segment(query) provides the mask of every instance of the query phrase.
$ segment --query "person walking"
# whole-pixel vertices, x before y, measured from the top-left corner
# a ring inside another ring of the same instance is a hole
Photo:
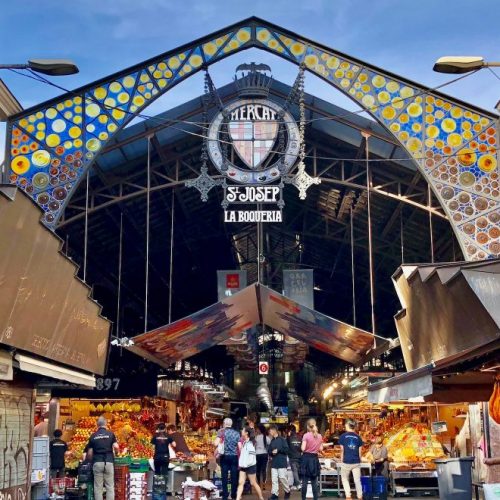
[[[234,422],[229,418],[225,418],[223,422],[223,429],[219,431],[215,443],[216,450],[219,454],[222,480],[222,496],[223,500],[228,500],[229,496],[228,485],[230,474],[231,486],[231,499],[236,499],[238,484],[238,444],[240,437],[239,432],[232,428]]]
[[[154,447],[154,454],[153,458],[154,462],[154,471],[156,475],[167,475],[169,466],[170,456],[170,451],[169,447],[175,448],[176,444],[171,435],[167,434],[166,425],[163,423],[158,424],[155,436],[152,438],[151,443]]]
[[[119,449],[115,434],[107,429],[107,421],[102,415],[97,422],[98,430],[92,434],[89,440],[87,456],[92,457],[94,481],[94,500],[103,500],[103,484],[106,491],[106,500],[114,500],[114,455]]]
[[[315,419],[309,419],[307,423],[307,431],[302,438],[301,449],[303,451],[301,464],[302,482],[302,490],[301,492],[302,500],[305,500],[307,493],[307,486],[310,481],[314,499],[315,500],[319,499],[319,488],[318,481],[321,470],[318,455],[323,448],[323,443],[322,436],[319,434]]]
[[[248,479],[258,496],[259,500],[263,500],[262,491],[256,479],[257,462],[255,444],[255,434],[253,428],[246,426],[242,432],[242,441],[239,442],[239,481],[236,500],[241,500],[246,480]]]
[[[50,478],[63,478],[65,475],[65,454],[68,450],[68,446],[66,442],[61,439],[62,433],[61,429],[56,429],[53,434],[54,438],[50,443],[49,447],[50,453]]]
[[[256,453],[256,475],[257,481],[262,490],[266,489],[267,476],[268,454],[268,449],[271,439],[267,435],[265,427],[261,424],[256,429],[255,443]]]
[[[352,499],[350,485],[350,477],[351,471],[353,476],[358,500],[362,499],[361,468],[361,449],[364,443],[360,437],[356,432],[356,422],[352,420],[348,420],[345,427],[346,431],[340,436],[339,443],[341,447],[341,475],[342,483],[346,496],[346,500]]]
[[[293,479],[293,483],[292,490],[299,490],[301,485],[300,476],[300,467],[302,452],[301,446],[302,444],[302,439],[297,433],[296,427],[294,425],[290,425],[288,429],[288,433],[287,442],[289,450],[289,454],[290,466],[292,471]]]
[[[268,452],[271,459],[272,492],[270,500],[277,500],[279,497],[280,482],[285,493],[283,498],[287,499],[290,498],[290,493],[291,491],[288,483],[287,470],[288,447],[286,439],[280,436],[276,425],[271,425],[269,429],[269,434],[271,438],[271,441],[268,448]]]

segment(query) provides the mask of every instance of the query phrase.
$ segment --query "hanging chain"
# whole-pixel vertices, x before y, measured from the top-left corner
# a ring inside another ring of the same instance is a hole
[[[204,124],[208,123],[208,108],[212,97],[210,90],[210,78],[207,70],[205,70],[204,85],[204,94],[202,98],[203,111],[202,112],[202,123]],[[201,172],[207,172],[208,170],[207,164],[208,160],[207,147],[207,133],[203,133],[203,137],[200,160],[201,158]]]
[[[305,111],[300,108],[304,106],[304,92],[305,68],[302,64],[299,68],[299,72],[283,106],[283,110],[279,116],[279,120],[278,143],[277,150],[280,155],[281,159],[279,163],[279,170],[283,175],[285,168],[284,160],[285,144],[285,132],[286,126],[284,122],[284,114],[290,107],[294,103],[299,105],[301,125],[305,125]],[[298,138],[303,144],[304,133]],[[301,159],[303,160],[305,153]]]
[[[305,68],[301,65],[299,72],[297,85],[297,89],[299,106],[299,138],[300,142],[299,157],[299,167],[305,166],[304,161],[306,155],[305,148],[305,95],[304,91],[305,73]]]

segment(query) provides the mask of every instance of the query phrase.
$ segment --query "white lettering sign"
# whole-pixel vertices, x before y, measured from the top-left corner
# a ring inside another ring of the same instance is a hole
[[[224,213],[224,222],[270,222],[282,222],[282,214],[281,210],[254,210],[256,211],[249,210],[247,211],[243,210],[239,211],[227,210]]]
[[[258,120],[261,121],[276,121],[276,111],[269,107],[265,105],[261,104],[246,104],[232,111],[230,115],[230,121],[242,121],[249,120],[254,121]]]
[[[230,203],[276,203],[279,201],[280,191],[279,186],[248,186],[244,187],[238,186],[228,186],[227,191],[226,200]]]

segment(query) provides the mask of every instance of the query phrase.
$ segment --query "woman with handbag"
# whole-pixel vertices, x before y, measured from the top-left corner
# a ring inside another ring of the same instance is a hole
[[[255,437],[254,430],[249,427],[245,427],[242,432],[242,440],[239,444],[239,470],[239,481],[236,500],[241,500],[246,479],[248,479],[258,496],[259,500],[263,500],[262,491],[256,479],[256,464]]]

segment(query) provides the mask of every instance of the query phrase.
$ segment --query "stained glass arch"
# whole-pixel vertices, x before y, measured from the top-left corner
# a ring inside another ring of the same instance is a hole
[[[253,17],[139,64],[24,111],[8,121],[7,157],[9,170],[6,181],[16,185],[30,195],[44,211],[43,222],[53,229],[78,184],[108,141],[151,103],[179,83],[203,68],[245,49],[255,47],[270,52],[298,65],[303,64],[307,70],[318,76],[352,99],[389,130],[408,152],[431,187],[447,215],[467,260],[480,260],[500,255],[500,232],[499,125],[498,116],[429,89],[423,86],[314,42],[266,21]]]

